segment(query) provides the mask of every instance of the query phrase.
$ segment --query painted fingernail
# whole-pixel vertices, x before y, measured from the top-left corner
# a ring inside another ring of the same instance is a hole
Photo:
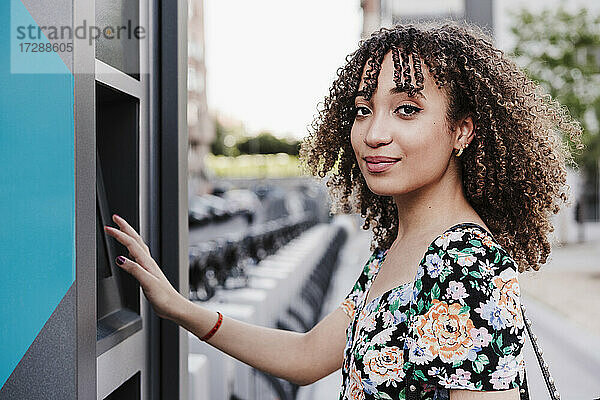
[[[116,259],[116,263],[119,265],[123,265],[125,262],[125,258],[122,256],[118,256]]]

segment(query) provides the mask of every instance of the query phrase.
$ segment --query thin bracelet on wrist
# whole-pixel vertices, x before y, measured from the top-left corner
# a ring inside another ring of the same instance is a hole
[[[205,341],[210,339],[217,331],[220,327],[223,319],[223,317],[221,313],[217,311],[218,316],[218,320],[217,321],[211,330],[204,336],[199,340]]]

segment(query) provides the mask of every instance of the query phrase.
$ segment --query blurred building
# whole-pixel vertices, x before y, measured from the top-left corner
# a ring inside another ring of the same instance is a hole
[[[190,193],[203,194],[207,185],[207,179],[204,170],[204,158],[210,151],[210,146],[215,137],[215,128],[208,112],[206,88],[205,46],[204,33],[204,11],[203,0],[189,0],[188,7],[188,97],[187,114],[189,141],[189,150],[188,157],[189,169]]]
[[[361,5],[363,12],[363,26],[362,37],[366,39],[374,30],[384,26],[388,27],[398,23],[408,23],[420,21],[441,20],[449,18],[456,20],[465,20],[475,23],[492,34],[494,29],[493,12],[493,0],[427,0],[411,4],[408,8],[405,1],[397,0],[362,0]]]

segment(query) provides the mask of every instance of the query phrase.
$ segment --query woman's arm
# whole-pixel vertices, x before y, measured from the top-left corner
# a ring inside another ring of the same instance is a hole
[[[311,384],[341,367],[345,342],[345,331],[350,319],[342,309],[338,308],[326,317],[306,334],[257,326],[225,317],[218,331],[207,343],[251,366],[271,374],[301,385]],[[159,316],[172,320],[197,336],[202,337],[212,328],[217,319],[217,314],[189,301],[172,287],[151,255],[148,247],[136,231],[123,219],[115,215],[113,219],[120,229],[105,226],[105,231],[125,246],[135,261],[125,258],[125,263],[119,266],[138,280],[145,295]]]
[[[214,336],[206,342],[239,360],[258,369],[301,385],[311,384],[341,367],[345,342],[344,332],[349,322],[347,315],[339,307],[321,321],[307,333],[300,333],[257,326],[223,316],[222,325]],[[208,332],[217,320],[216,313],[187,301],[174,321],[197,336],[200,337]]]

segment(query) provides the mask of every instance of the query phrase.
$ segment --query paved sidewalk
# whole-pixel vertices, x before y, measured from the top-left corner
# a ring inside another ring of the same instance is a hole
[[[562,247],[554,247],[547,264],[543,265],[540,270],[523,273],[519,278],[523,294],[531,297],[578,325],[585,330],[600,337],[600,242],[589,242],[587,243],[566,245]]]

